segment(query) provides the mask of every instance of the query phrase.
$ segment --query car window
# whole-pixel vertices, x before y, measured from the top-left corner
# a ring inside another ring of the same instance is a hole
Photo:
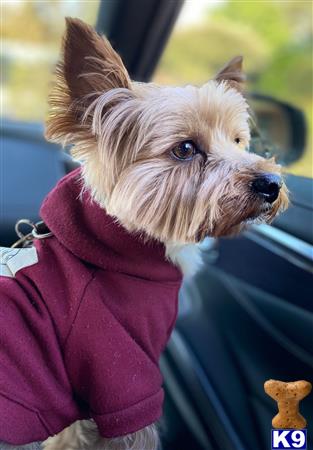
[[[1,6],[2,17],[1,22],[2,33],[1,46],[1,67],[2,115],[12,120],[35,121],[42,121],[47,111],[47,97],[50,89],[51,75],[58,57],[61,39],[64,29],[64,16],[78,17],[92,24],[96,21],[99,3],[95,0],[87,1],[64,1],[46,0],[44,1],[24,1],[4,2]]]
[[[154,82],[166,84],[181,84],[192,83],[201,84],[214,75],[222,65],[234,56],[240,54],[244,55],[244,66],[248,76],[248,91],[266,94],[299,108],[304,112],[308,128],[305,152],[300,160],[288,166],[287,170],[294,174],[312,177],[312,33],[312,2],[303,1],[273,2],[258,2],[257,9],[254,2],[213,1],[209,0],[186,1],[184,5],[175,27],[154,77]]]

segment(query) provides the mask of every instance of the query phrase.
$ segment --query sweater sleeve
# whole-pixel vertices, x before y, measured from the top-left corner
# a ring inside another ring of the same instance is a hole
[[[103,293],[99,293],[94,289],[88,289],[82,302],[66,344],[65,353],[65,360],[68,374],[78,396],[88,405],[90,416],[96,421],[101,435],[108,438],[122,436],[139,430],[158,420],[162,414],[163,392],[161,387],[162,378],[157,364],[151,360],[147,354],[111,312],[103,301]]]
[[[61,353],[52,322],[35,284],[29,279],[19,272],[16,278],[0,277],[0,440],[17,445],[44,439],[62,429],[75,420],[75,409],[73,405],[70,385],[65,371]]]

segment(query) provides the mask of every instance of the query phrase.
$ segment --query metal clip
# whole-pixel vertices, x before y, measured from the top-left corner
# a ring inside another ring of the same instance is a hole
[[[50,231],[49,231],[47,227],[43,221],[40,221],[36,223],[32,231],[32,234],[35,239],[44,239],[52,236],[54,234]],[[44,228],[43,230],[41,229]]]
[[[12,245],[11,248],[16,248],[21,246],[26,247],[31,245],[34,239],[44,239],[50,237],[53,233],[49,231],[44,233],[39,232],[41,227],[46,224],[42,221],[38,221],[40,222],[34,223],[27,219],[20,219],[15,225],[15,231],[19,238],[19,240]],[[31,231],[25,235],[20,229],[20,225],[27,225],[31,227]]]

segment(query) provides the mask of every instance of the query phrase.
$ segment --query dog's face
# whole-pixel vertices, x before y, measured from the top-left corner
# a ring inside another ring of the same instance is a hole
[[[84,180],[96,201],[102,205],[130,231],[141,231],[164,242],[197,242],[208,236],[221,236],[237,233],[250,221],[270,222],[278,212],[286,207],[288,202],[286,190],[280,175],[280,167],[272,160],[267,160],[246,151],[249,145],[249,117],[248,106],[241,92],[243,77],[241,70],[241,58],[235,58],[219,72],[217,76],[200,88],[189,86],[179,88],[159,86],[131,81],[121,60],[106,40],[102,38],[91,28],[79,20],[69,18],[64,42],[64,58],[58,69],[58,79],[50,101],[52,106],[46,133],[48,139],[64,144],[74,143],[73,154],[83,160]]]

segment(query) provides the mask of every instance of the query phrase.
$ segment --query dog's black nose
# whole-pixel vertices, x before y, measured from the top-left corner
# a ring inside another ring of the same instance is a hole
[[[269,173],[263,174],[257,177],[252,183],[252,188],[254,192],[258,194],[258,196],[263,198],[263,200],[269,203],[273,203],[278,197],[280,189],[282,185],[282,180],[280,176],[276,174]]]

